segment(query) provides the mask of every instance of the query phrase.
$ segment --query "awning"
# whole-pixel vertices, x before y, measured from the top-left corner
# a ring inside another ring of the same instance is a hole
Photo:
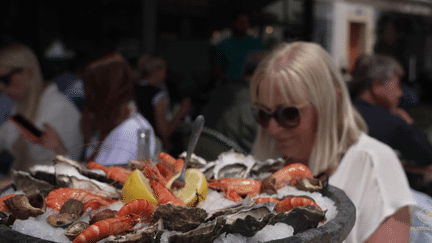
[[[406,14],[419,15],[425,16],[432,17],[432,0],[315,0],[315,1],[338,2],[342,2],[368,5],[382,11],[393,12],[398,12]]]

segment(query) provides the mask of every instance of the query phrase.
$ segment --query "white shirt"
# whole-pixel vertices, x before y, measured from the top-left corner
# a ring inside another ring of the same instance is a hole
[[[356,209],[356,221],[352,230],[345,241],[350,243],[359,242],[363,242],[373,234],[383,220],[393,214],[398,210],[405,206],[411,206],[411,211],[416,208],[416,203],[411,193],[405,173],[397,156],[391,148],[385,144],[363,133],[358,142],[349,149],[342,159],[336,171],[329,179],[330,184],[343,190],[355,205]]]
[[[126,164],[130,160],[137,159],[138,143],[138,130],[143,128],[150,129],[150,153],[152,158],[155,151],[156,144],[154,130],[150,124],[143,116],[138,113],[134,113],[131,117],[126,120],[109,133],[109,134],[102,143],[95,159],[95,161],[103,165],[111,165]],[[94,150],[98,137],[96,136],[92,138],[92,148],[89,148],[87,152],[87,158]]]
[[[68,157],[74,159],[78,159],[83,149],[83,138],[79,126],[81,115],[77,108],[69,101],[67,97],[59,92],[56,84],[52,82],[44,91],[40,99],[39,109],[35,120],[34,125],[41,130],[43,130],[43,124],[46,123],[55,129],[58,135],[59,135],[68,151]],[[0,130],[0,150],[5,149],[13,153],[12,148],[13,144],[20,137],[20,130],[9,120],[1,125]],[[55,152],[40,145],[32,143],[28,141],[30,151],[30,155],[34,164],[52,164],[52,160],[55,156]],[[13,110],[11,114],[15,114]]]

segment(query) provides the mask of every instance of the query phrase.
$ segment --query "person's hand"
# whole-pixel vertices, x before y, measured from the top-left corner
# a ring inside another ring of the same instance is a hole
[[[65,155],[67,152],[67,150],[62,140],[54,128],[53,128],[49,125],[45,123],[44,126],[44,130],[42,133],[41,137],[37,139],[39,140],[36,142],[46,148],[48,148],[54,150],[57,154],[61,155]]]
[[[396,107],[391,110],[391,113],[399,117],[409,124],[411,124],[410,125],[414,123],[414,121],[410,115],[404,110],[400,108]]]

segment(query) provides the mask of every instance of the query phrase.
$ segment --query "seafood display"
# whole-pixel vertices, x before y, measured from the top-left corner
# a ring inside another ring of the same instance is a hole
[[[118,166],[106,167],[93,161],[83,164],[57,155],[53,166],[43,171],[33,168],[28,172],[13,172],[13,180],[17,192],[0,197],[1,224],[6,225],[9,216],[22,220],[32,217],[37,218],[51,210],[45,221],[48,227],[64,229],[64,237],[74,242],[95,242],[103,239],[107,242],[212,242],[223,234],[237,234],[246,237],[252,237],[268,225],[284,223],[292,227],[295,234],[325,224],[327,209],[308,194],[324,192],[326,184],[313,177],[307,167],[301,164],[282,165],[280,160],[266,161],[262,167],[250,156],[235,153],[231,151],[220,155],[217,161],[208,162],[195,155],[192,156],[194,173],[190,173],[191,178],[201,178],[205,183],[189,192],[188,196],[179,196],[179,192],[188,193],[184,190],[191,182],[187,180],[184,189],[170,183],[181,170],[185,164],[182,158],[175,158],[165,152],[159,154],[157,163],[150,161],[130,161],[127,168]],[[214,210],[204,205],[208,193],[218,194],[233,205]],[[280,195],[282,188],[291,188],[304,191],[304,195]],[[125,198],[126,186],[131,193],[136,192],[135,198]],[[114,183],[123,185],[123,191],[117,188]],[[260,168],[265,176],[259,173]]]

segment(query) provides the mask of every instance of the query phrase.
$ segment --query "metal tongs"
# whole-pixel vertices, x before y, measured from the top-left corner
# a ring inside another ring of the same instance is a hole
[[[189,163],[192,155],[196,146],[203,128],[204,124],[204,117],[200,114],[194,121],[186,153],[186,157],[184,161],[184,166],[181,172],[176,178],[173,182],[172,185],[183,186],[185,185],[185,173]],[[170,185],[167,187],[171,187]]]

